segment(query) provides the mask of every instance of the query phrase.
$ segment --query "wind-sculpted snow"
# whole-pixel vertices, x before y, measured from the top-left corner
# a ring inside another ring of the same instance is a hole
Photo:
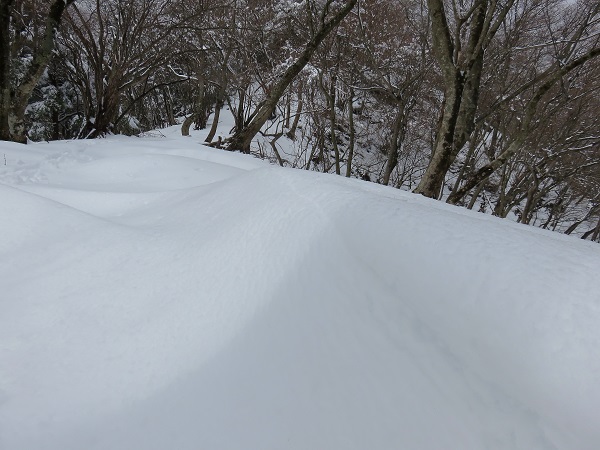
[[[484,216],[369,183],[274,167],[253,158],[199,146],[197,141],[168,137],[160,139],[125,138],[19,146],[0,143],[8,165],[0,167],[0,202],[4,211],[0,227],[0,449],[439,449],[596,449],[600,440],[600,330],[600,254],[593,244]]]

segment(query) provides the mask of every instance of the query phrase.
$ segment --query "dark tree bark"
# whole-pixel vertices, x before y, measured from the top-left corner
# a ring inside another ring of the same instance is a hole
[[[217,99],[215,103],[215,110],[211,127],[207,136],[205,142],[209,143],[212,142],[217,130],[220,118],[221,109],[223,108],[224,104],[224,92],[221,91],[221,88],[219,88],[219,92],[217,94]]]
[[[396,112],[396,116],[393,124],[391,136],[389,142],[388,153],[382,181],[382,185],[388,185],[391,176],[398,163],[399,150],[404,140],[406,128],[406,122],[408,118],[405,110],[406,106],[401,102],[398,102],[398,108]]]
[[[183,136],[188,136],[190,135],[189,131],[190,127],[195,122],[199,130],[206,128],[207,117],[206,114],[206,102],[205,98],[206,86],[206,78],[204,74],[205,56],[203,51],[199,51],[198,66],[196,69],[197,91],[196,100],[192,114],[186,118],[182,125],[181,131]]]
[[[297,139],[296,138],[296,131],[298,127],[303,108],[303,84],[304,83],[300,82],[298,88],[297,99],[297,107],[291,127],[287,133],[287,137],[293,140]]]
[[[335,108],[337,95],[336,96],[337,73],[339,70],[339,65],[331,75],[330,86],[326,86],[323,80],[323,74],[320,72],[319,80],[320,86],[326,100],[327,104],[330,131],[329,133],[334,153],[336,174],[340,175],[340,154],[339,147],[336,135],[337,123],[337,117]]]
[[[227,68],[232,51],[230,50],[224,52],[221,62],[220,74],[216,89],[215,110],[211,127],[205,141],[210,144],[216,134],[219,123],[221,111],[224,107],[227,94],[227,86],[229,81],[228,76],[228,68]]]
[[[346,172],[345,176],[350,178],[352,171],[352,165],[354,154],[356,137],[355,135],[354,112],[354,108],[353,104],[354,98],[354,91],[351,86],[348,102],[348,110],[349,132],[349,140],[347,161],[346,168]]]
[[[13,0],[0,0],[0,140],[11,141],[11,136],[9,124],[10,105],[11,101],[10,88],[10,61],[11,57],[10,44],[10,12]]]

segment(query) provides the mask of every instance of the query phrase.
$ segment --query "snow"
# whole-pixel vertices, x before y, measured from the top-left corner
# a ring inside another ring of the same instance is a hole
[[[202,132],[183,139],[173,127],[161,137],[125,138],[20,145],[0,142],[7,164],[0,167],[0,284],[0,449],[7,449],[421,449],[597,449],[600,438],[600,276],[600,253],[594,244],[445,205],[418,196],[358,180],[276,167],[251,157],[201,146]]]

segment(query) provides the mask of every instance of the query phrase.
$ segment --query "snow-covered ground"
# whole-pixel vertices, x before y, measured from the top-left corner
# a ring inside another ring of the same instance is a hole
[[[160,136],[28,145],[0,144],[0,198],[0,446],[1,450],[134,449],[328,450],[373,449],[535,449],[598,450],[600,438],[600,246],[459,209],[404,192],[356,180],[276,167],[254,158],[201,146],[201,133],[183,139],[175,127]]]

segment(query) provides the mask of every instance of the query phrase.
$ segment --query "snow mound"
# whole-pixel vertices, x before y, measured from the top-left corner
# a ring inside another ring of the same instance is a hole
[[[356,180],[278,168],[249,157],[199,146],[198,139],[180,139],[171,130],[164,139],[124,138],[18,146],[0,143],[8,164],[0,168],[0,197],[4,212],[0,228],[0,449],[368,449],[596,449],[600,440],[600,357],[600,277],[600,256],[597,245],[454,208],[416,196]]]

